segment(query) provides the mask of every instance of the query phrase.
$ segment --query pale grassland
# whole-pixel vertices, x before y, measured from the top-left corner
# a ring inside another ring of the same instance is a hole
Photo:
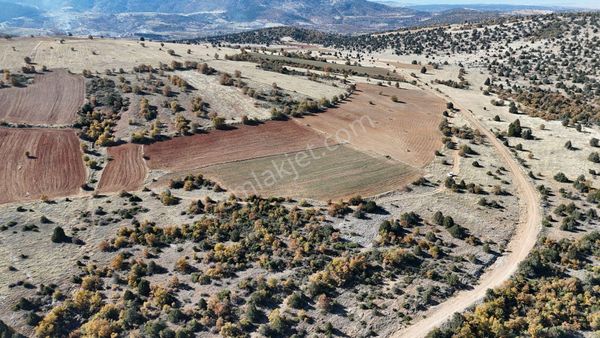
[[[195,71],[182,71],[177,73],[197,90],[193,94],[201,97],[210,105],[210,111],[214,112],[228,121],[226,122],[240,122],[241,116],[245,115],[251,118],[262,120],[270,118],[270,114],[269,110],[263,107],[255,100],[248,96],[243,94],[240,89],[233,87],[227,87],[220,84],[218,77],[204,75]]]
[[[562,126],[561,121],[546,121],[541,118],[533,117],[523,114],[512,114],[508,112],[508,102],[502,107],[493,106],[490,102],[493,96],[484,96],[479,89],[485,80],[487,76],[474,69],[467,74],[466,78],[473,83],[472,89],[468,90],[455,89],[445,86],[436,86],[451,98],[474,112],[481,122],[495,131],[507,131],[509,123],[519,119],[522,126],[531,128],[536,140],[527,140],[520,138],[510,138],[509,142],[512,147],[521,143],[525,151],[518,152],[520,157],[525,159],[532,172],[536,174],[540,173],[548,179],[549,183],[557,186],[552,178],[557,172],[562,172],[572,179],[576,179],[579,175],[583,174],[590,179],[595,187],[600,187],[600,183],[597,179],[593,179],[588,173],[588,169],[599,169],[598,165],[588,160],[589,153],[599,150],[590,146],[589,142],[591,138],[600,138],[600,129],[596,127],[584,127],[581,133],[574,128]],[[434,77],[439,78],[446,77],[456,79],[458,72],[457,68],[448,67],[448,70]],[[577,150],[567,150],[564,145],[569,140]],[[496,115],[500,116],[500,122],[494,121]],[[529,154],[533,155],[533,159],[529,159]],[[542,124],[545,128],[541,129]]]
[[[242,73],[243,81],[248,82],[252,87],[256,87],[262,89],[270,89],[275,82],[279,87],[290,92],[296,92],[302,95],[310,97],[314,99],[319,99],[324,97],[329,99],[335,95],[339,95],[345,93],[345,88],[342,86],[335,87],[327,83],[312,81],[304,77],[288,75],[262,70],[257,68],[255,63],[243,62],[236,62],[220,60],[214,60],[207,63],[212,67],[220,71],[227,72],[233,74],[237,69]]]
[[[157,42],[143,42],[132,40],[119,40],[94,38],[93,40],[78,38],[64,38],[63,44],[60,37],[44,37],[42,38],[26,38],[4,39],[0,40],[0,68],[6,68],[12,70],[17,70],[24,66],[24,57],[30,57],[37,67],[47,66],[49,68],[66,68],[75,73],[80,73],[85,69],[94,71],[103,72],[107,69],[117,69],[122,68],[126,71],[131,71],[133,67],[142,64],[149,64],[157,68],[160,62],[170,64],[172,60],[181,62],[190,61],[202,62],[214,59],[216,54],[223,58],[225,54],[235,54],[236,50],[225,48],[216,48],[206,45],[192,45],[165,43],[163,47]],[[174,55],[169,55],[168,50],[174,50]],[[190,48],[191,54],[187,53]]]

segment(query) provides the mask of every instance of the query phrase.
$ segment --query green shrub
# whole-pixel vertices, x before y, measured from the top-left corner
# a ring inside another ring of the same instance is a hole
[[[57,226],[59,227],[54,228],[53,233],[51,238],[52,242],[57,243],[61,243],[68,242],[69,240],[61,226]]]

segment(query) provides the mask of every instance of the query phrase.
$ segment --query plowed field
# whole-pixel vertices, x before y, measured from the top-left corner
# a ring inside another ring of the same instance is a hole
[[[300,123],[324,134],[341,143],[350,143],[354,148],[371,153],[387,156],[415,167],[423,167],[435,158],[434,152],[442,146],[442,136],[438,128],[445,106],[445,102],[435,96],[424,91],[364,84],[359,84],[356,91],[347,102],[340,104],[338,108],[330,109],[322,113],[296,120]],[[397,96],[397,102],[392,101],[393,96]]]
[[[270,121],[257,126],[240,126],[236,129],[227,131],[214,131],[204,134],[175,138],[167,141],[155,143],[144,147],[144,154],[148,160],[148,166],[152,169],[158,169],[176,172],[200,168],[216,164],[303,150],[309,148],[325,146],[325,138],[307,128],[291,122],[282,122]]]
[[[0,119],[9,122],[42,125],[65,125],[72,124],[77,119],[77,112],[84,102],[85,86],[83,77],[69,74],[66,70],[55,70],[47,73],[36,75],[33,83],[25,87],[13,87],[0,89]]]
[[[76,194],[86,179],[86,171],[82,160],[78,137],[73,130],[19,129],[0,128],[0,157],[4,163],[0,167],[0,203],[38,199],[43,195],[54,197]]]
[[[147,173],[146,166],[143,159],[142,146],[133,144],[126,144],[115,147],[108,148],[108,155],[111,159],[104,170],[98,186],[98,190],[103,193],[125,191],[134,191],[140,189],[143,183]]]

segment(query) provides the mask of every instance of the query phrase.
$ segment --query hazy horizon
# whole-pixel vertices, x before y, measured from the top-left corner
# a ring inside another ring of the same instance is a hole
[[[421,5],[449,4],[460,5],[475,5],[482,4],[499,5],[497,4],[506,5],[533,6],[553,6],[576,7],[600,9],[600,3],[596,0],[578,0],[568,1],[556,0],[552,1],[538,0],[528,1],[526,2],[518,0],[505,0],[503,1],[493,0],[431,0],[415,1],[393,0],[383,0],[389,2],[394,2],[399,4],[408,6]]]
[[[393,0],[368,0],[375,2],[391,2],[406,6],[443,4],[446,5],[476,5],[480,4],[501,5],[537,6],[553,6],[576,7],[591,8],[600,9],[600,3],[596,0],[574,0],[570,1],[564,0],[532,0],[528,1],[514,0],[440,0],[423,0],[419,1]],[[50,7],[58,5],[61,1],[49,0],[41,0],[37,1],[27,0],[1,0],[4,2],[25,4],[44,7],[50,6]],[[86,0],[75,0],[74,3],[88,2]]]

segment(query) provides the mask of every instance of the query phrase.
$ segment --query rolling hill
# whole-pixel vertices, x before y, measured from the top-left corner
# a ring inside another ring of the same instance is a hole
[[[425,6],[421,7],[401,7],[364,0],[225,0],[221,1],[201,0],[67,0],[58,1],[3,0],[5,10],[0,16],[0,25],[5,33],[20,34],[29,34],[33,31],[58,34],[70,32],[77,35],[140,36],[169,39],[216,35],[279,26],[295,26],[339,33],[359,33],[388,30],[430,24],[441,24],[480,20],[501,15],[496,6],[465,10],[454,7]]]
[[[427,16],[427,13],[405,8],[392,8],[385,5],[364,0],[229,0],[221,1],[197,0],[185,1],[181,0],[149,1],[136,0],[120,1],[122,0],[48,1],[10,0],[11,6],[19,9],[31,7],[31,12],[38,12],[43,16],[33,22],[18,20],[23,11],[14,10],[15,14],[4,14],[2,18],[3,26],[15,28],[35,28],[57,32],[72,32],[76,34],[100,34],[116,36],[125,36],[137,34],[158,34],[166,37],[206,35],[285,25],[307,26],[328,31],[360,32],[401,27],[411,25]]]

